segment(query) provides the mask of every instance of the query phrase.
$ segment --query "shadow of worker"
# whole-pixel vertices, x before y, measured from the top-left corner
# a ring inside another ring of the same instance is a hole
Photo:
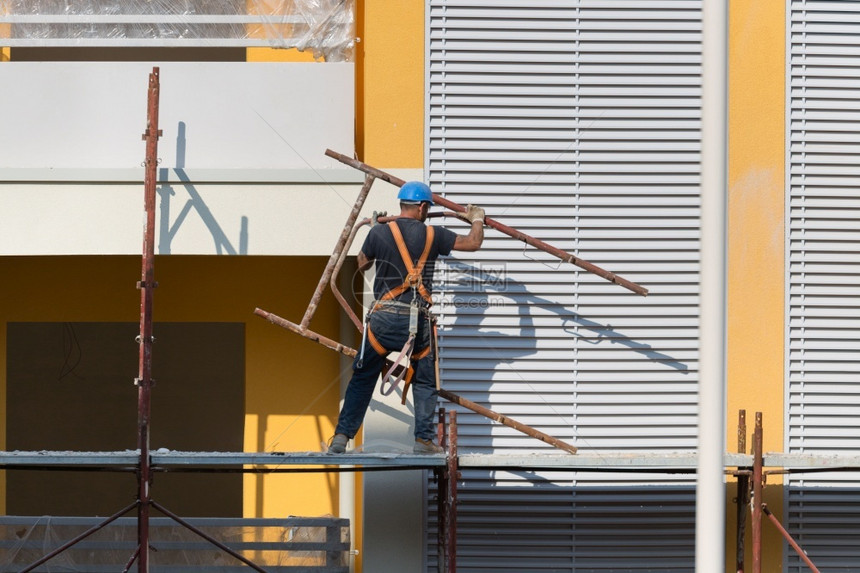
[[[443,316],[454,315],[440,322],[440,365],[443,384],[446,389],[528,425],[543,426],[538,429],[565,441],[575,441],[576,425],[571,407],[578,380],[577,366],[573,363],[578,349],[611,345],[617,345],[634,352],[648,361],[684,374],[689,373],[689,366],[684,362],[619,332],[612,325],[585,318],[561,302],[534,294],[528,285],[508,277],[504,271],[485,269],[454,259],[446,261],[445,291],[439,309]],[[458,444],[465,449],[484,451],[523,447],[520,440],[506,438],[513,430],[501,429],[479,415],[469,412],[460,417],[460,426],[471,425],[462,435]]]

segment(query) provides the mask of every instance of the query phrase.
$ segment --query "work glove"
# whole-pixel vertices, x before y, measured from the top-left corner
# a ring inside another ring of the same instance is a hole
[[[466,211],[463,215],[464,219],[473,224],[476,221],[480,221],[483,225],[485,218],[485,213],[484,209],[475,205],[469,205],[466,206]]]
[[[379,218],[387,216],[387,211],[378,212],[374,211],[372,215],[371,220],[370,226],[373,227],[379,224]]]

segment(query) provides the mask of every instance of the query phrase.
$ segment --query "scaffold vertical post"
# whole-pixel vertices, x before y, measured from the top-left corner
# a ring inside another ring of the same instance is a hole
[[[301,330],[307,329],[320,302],[326,286],[330,280],[343,250],[350,248],[347,243],[359,214],[366,200],[375,178],[370,175],[366,175],[364,183],[358,197],[353,205],[334,250],[322,274],[317,287],[307,308],[300,325]]]
[[[749,476],[747,472],[740,467],[737,476],[736,519],[736,563],[737,573],[744,573],[745,549],[745,536],[746,516],[748,500]],[[746,439],[747,435],[746,418],[746,410],[740,410],[738,424],[738,454],[746,454]]]
[[[437,479],[437,573],[446,573],[447,561],[447,471],[447,467],[433,469]],[[437,426],[437,441],[443,448],[446,447],[446,413],[445,408],[440,407],[438,412],[439,420]]]
[[[448,413],[447,458],[447,483],[448,489],[446,493],[447,517],[447,573],[456,573],[457,499],[457,485],[459,476],[457,430],[457,413],[454,409]]]
[[[158,127],[160,84],[158,67],[154,67],[149,77],[147,123],[143,138],[146,142],[145,175],[144,186],[145,220],[141,280],[138,284],[141,294],[139,349],[138,396],[138,444],[139,454],[138,483],[139,487],[138,524],[138,572],[149,573],[149,519],[151,498],[150,436],[151,409],[153,322],[152,318],[154,278],[155,202],[158,158],[157,145],[161,132]]]
[[[753,446],[753,468],[752,485],[753,489],[752,506],[752,517],[751,521],[752,529],[753,559],[753,573],[761,573],[762,567],[762,514],[763,492],[763,455],[762,451],[763,445],[762,412],[756,412]]]

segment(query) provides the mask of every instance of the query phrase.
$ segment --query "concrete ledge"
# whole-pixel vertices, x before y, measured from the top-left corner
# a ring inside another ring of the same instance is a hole
[[[288,184],[298,183],[311,184],[362,184],[365,178],[359,171],[352,169],[262,169],[200,168],[196,169],[158,168],[157,184],[208,183],[234,183],[251,184],[255,183]],[[144,168],[137,169],[127,168],[0,168],[0,183],[112,183],[144,183]]]

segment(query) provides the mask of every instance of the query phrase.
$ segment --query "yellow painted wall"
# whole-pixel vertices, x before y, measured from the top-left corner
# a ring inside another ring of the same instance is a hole
[[[246,48],[246,60],[250,62],[315,62],[312,51],[301,52],[296,49],[277,49],[261,47]],[[246,28],[250,38],[265,38],[267,31],[263,28],[256,25],[248,25]],[[259,14],[256,8],[262,8],[265,14],[267,6],[259,4],[256,0],[247,0],[246,4],[249,14]]]
[[[737,417],[739,409],[746,409],[750,436],[747,442],[749,449],[756,412],[763,412],[764,451],[783,451],[784,417],[785,167],[785,2],[781,0],[742,0],[729,3],[729,186],[728,354],[727,444],[733,452],[737,443]],[[763,564],[766,571],[780,571],[783,541],[775,529],[765,523],[763,531]],[[764,501],[781,518],[782,494],[779,478],[770,477]],[[727,521],[727,570],[734,571],[734,509],[730,509]],[[747,556],[751,558],[751,541],[748,533]]]
[[[159,285],[153,297],[156,341],[159,321],[217,321],[244,322],[246,326],[246,408],[245,451],[320,451],[321,445],[332,433],[339,400],[339,368],[337,354],[267,322],[252,313],[257,306],[292,320],[300,321],[326,261],[321,257],[196,257],[172,256],[155,258],[155,275]],[[4,277],[0,310],[0,414],[5,419],[6,349],[6,322],[16,321],[139,321],[140,295],[134,284],[140,277],[140,257],[0,257],[0,276]],[[312,516],[337,513],[338,495],[334,476],[318,473],[247,476],[243,509],[247,517],[270,517],[290,515]],[[310,326],[322,333],[338,334],[339,308],[333,298],[325,296]],[[5,511],[5,478],[0,483],[0,512]],[[129,400],[137,401],[136,389],[129,378]],[[5,447],[5,424],[0,424],[0,447]],[[153,362],[158,362],[158,343],[153,350]],[[137,373],[136,362],[129,371]]]
[[[248,62],[311,62],[315,61],[312,52],[309,51],[301,52],[295,49],[279,49],[255,47],[246,49],[246,57]]]
[[[356,116],[356,150],[360,159],[372,165],[384,168],[423,168],[424,116],[424,3],[416,0],[393,2],[386,0],[358,0],[356,4],[357,28],[360,41],[356,48],[357,103]]]

